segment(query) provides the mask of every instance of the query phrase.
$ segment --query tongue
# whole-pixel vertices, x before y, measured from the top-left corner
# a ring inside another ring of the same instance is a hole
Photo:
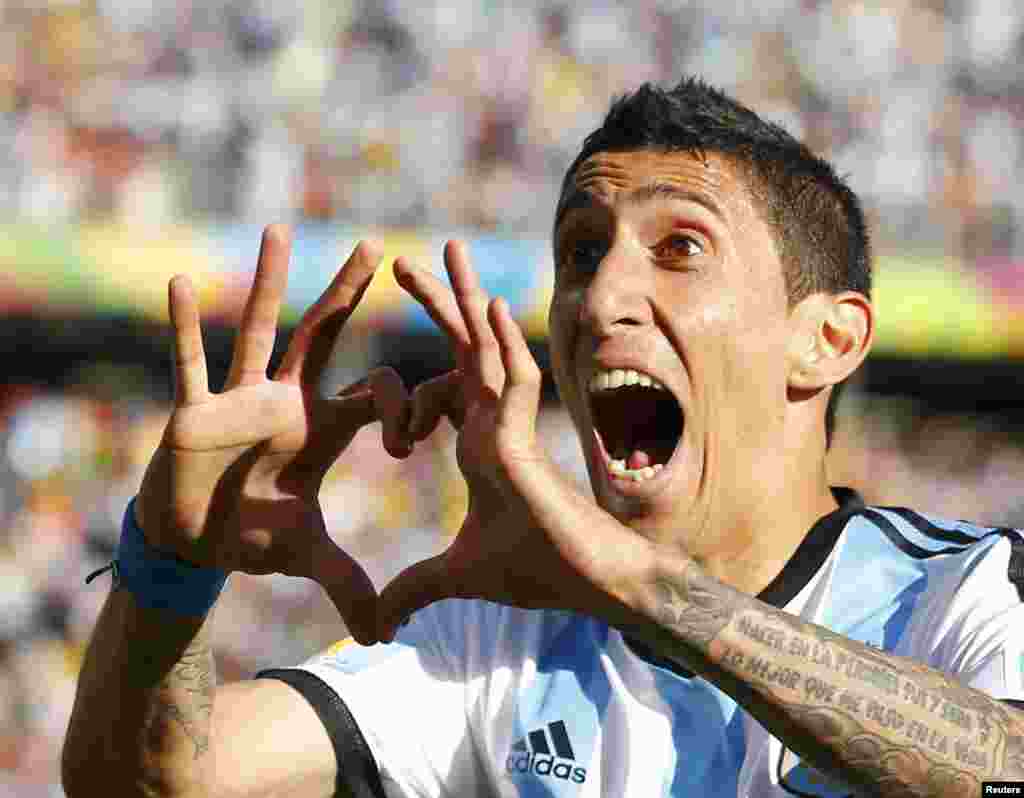
[[[651,455],[647,452],[643,450],[637,449],[632,452],[629,457],[627,463],[627,468],[632,470],[639,469],[652,465],[654,461]]]

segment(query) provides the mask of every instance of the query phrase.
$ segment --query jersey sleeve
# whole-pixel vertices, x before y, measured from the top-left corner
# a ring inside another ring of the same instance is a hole
[[[443,601],[416,612],[390,643],[363,647],[349,637],[295,667],[260,671],[256,678],[279,678],[295,687],[310,701],[329,733],[338,759],[338,795],[371,798],[427,798],[444,795],[482,794],[483,774],[475,749],[470,721],[471,689],[465,678],[463,637],[459,601]]]
[[[957,676],[963,683],[1002,700],[1024,701],[1024,539],[1019,530],[1003,530],[1002,534],[972,558],[967,560],[959,574],[954,570],[940,580],[933,593],[946,593],[948,599],[936,603],[929,613],[928,625],[932,630],[929,661],[934,667]]]

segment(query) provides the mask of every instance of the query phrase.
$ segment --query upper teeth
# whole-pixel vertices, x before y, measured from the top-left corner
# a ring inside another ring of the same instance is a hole
[[[662,391],[666,390],[665,386],[655,379],[646,374],[630,369],[612,369],[595,372],[589,383],[589,391],[594,392],[618,388],[630,385],[640,385]]]

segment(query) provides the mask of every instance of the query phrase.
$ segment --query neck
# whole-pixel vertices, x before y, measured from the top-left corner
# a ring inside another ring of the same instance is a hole
[[[717,535],[688,547],[688,554],[710,575],[728,585],[749,595],[757,595],[773,581],[793,555],[813,525],[822,517],[836,510],[838,505],[828,483],[824,461],[814,469],[784,469],[780,480],[761,483],[767,489],[744,505],[740,515],[726,512]]]

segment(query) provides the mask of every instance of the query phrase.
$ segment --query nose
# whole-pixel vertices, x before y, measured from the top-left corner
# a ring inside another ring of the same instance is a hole
[[[651,322],[653,316],[650,303],[651,269],[642,249],[627,240],[613,245],[604,256],[586,290],[580,310],[582,325],[596,337],[609,337],[625,327],[641,326]]]

